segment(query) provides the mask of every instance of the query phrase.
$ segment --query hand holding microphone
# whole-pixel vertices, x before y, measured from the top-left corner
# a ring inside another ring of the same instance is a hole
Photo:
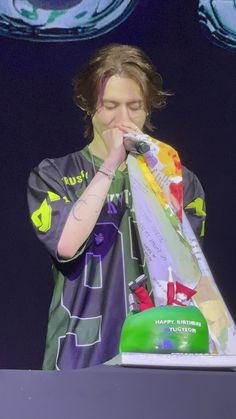
[[[148,136],[143,133],[140,128],[133,123],[131,122],[122,122],[116,126],[120,128],[119,129],[123,131],[124,135],[123,136],[123,143],[125,148],[127,152],[130,152],[134,154],[143,154],[150,150],[150,147],[148,143]]]
[[[143,154],[149,151],[150,150],[150,146],[147,142],[147,137],[144,133],[140,134],[132,133],[125,134],[123,138],[124,145],[126,150],[129,152],[136,154]]]
[[[105,144],[108,151],[108,161],[107,165],[111,163],[113,169],[117,170],[116,169],[121,163],[125,161],[129,152],[135,155],[143,154],[150,150],[150,141],[147,135],[143,134],[143,132],[133,123],[121,123],[108,129],[103,132],[103,139]]]

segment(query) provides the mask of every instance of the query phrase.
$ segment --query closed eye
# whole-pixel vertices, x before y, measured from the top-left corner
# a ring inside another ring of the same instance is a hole
[[[129,108],[134,111],[140,110],[144,108],[143,107],[142,103],[138,103],[140,102],[137,103],[129,104]]]
[[[111,105],[105,104],[104,107],[109,110],[112,110],[116,108],[118,106],[116,105]]]
[[[119,105],[118,102],[113,101],[109,101],[105,100],[103,102],[103,106],[107,109],[112,109],[110,110],[114,109]]]
[[[127,102],[127,106],[130,110],[135,111],[141,110],[144,109],[144,105],[143,101],[139,100],[141,101],[137,101]],[[119,102],[107,100],[103,100],[103,106],[108,110],[113,110],[119,106],[120,104]]]

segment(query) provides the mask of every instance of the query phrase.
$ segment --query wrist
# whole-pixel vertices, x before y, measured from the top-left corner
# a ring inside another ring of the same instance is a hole
[[[121,156],[113,155],[109,155],[104,161],[103,165],[109,170],[113,172],[115,172],[119,167],[125,160],[126,158],[126,154],[122,160],[120,157]]]
[[[115,176],[115,171],[112,171],[107,168],[103,165],[98,169],[98,173],[99,172],[108,177],[110,179],[108,180],[113,180],[113,179]]]

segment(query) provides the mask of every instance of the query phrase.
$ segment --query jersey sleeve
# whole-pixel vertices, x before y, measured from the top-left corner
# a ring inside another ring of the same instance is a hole
[[[28,203],[31,221],[35,232],[40,241],[45,245],[51,256],[59,262],[65,262],[69,259],[64,260],[59,257],[57,251],[58,243],[66,221],[70,211],[74,203],[70,198],[66,188],[63,183],[61,174],[53,160],[45,159],[38,167],[34,168],[30,174],[28,183],[27,194]]]
[[[204,236],[205,230],[206,209],[205,204],[205,196],[204,191],[200,182],[195,174],[190,171],[185,167],[183,167],[183,176],[184,198],[184,209],[188,219],[196,236],[201,244]]]

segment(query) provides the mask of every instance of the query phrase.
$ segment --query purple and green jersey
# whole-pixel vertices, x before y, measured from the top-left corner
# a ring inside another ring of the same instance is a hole
[[[95,226],[87,240],[72,259],[62,260],[57,253],[58,243],[67,218],[75,201],[79,198],[94,176],[102,161],[94,156],[94,165],[87,147],[85,149],[60,158],[45,160],[30,173],[28,189],[28,200],[31,218],[37,236],[45,245],[52,257],[55,286],[50,308],[46,347],[43,369],[77,369],[102,363],[115,356],[119,351],[120,331],[128,311],[128,283],[147,271],[134,213],[128,175],[127,171],[117,171],[110,188],[105,203]],[[204,233],[205,208],[203,190],[196,176],[183,167],[184,198],[184,207],[196,235],[200,238]]]

